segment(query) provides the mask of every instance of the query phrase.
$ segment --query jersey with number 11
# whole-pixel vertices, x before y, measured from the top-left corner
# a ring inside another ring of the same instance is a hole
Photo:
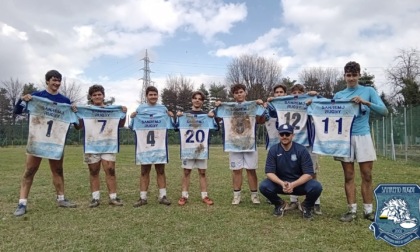
[[[314,153],[339,157],[349,157],[351,149],[351,131],[354,119],[360,113],[360,105],[348,99],[332,100],[323,98],[321,99],[314,99],[308,109],[308,114],[312,117],[315,129],[315,132],[313,148],[313,153]]]
[[[26,150],[28,154],[39,157],[57,160],[62,159],[64,148],[66,137],[70,124],[71,123],[79,123],[75,114],[71,109],[71,105],[67,104],[53,102],[48,99],[35,96],[32,96],[32,100],[28,102],[27,109],[29,112],[29,129],[27,146]]]
[[[139,114],[134,118],[132,120],[132,128],[135,132],[136,138],[136,164],[164,164],[168,163],[167,134],[167,129],[173,129],[172,119],[165,113],[149,114],[143,113],[145,114]]]

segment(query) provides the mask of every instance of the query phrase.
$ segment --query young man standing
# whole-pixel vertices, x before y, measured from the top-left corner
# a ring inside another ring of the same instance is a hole
[[[26,168],[22,178],[20,190],[20,197],[18,205],[14,213],[15,216],[23,216],[26,212],[27,204],[27,200],[35,175],[39,168],[42,158],[48,158],[53,181],[57,196],[57,206],[67,208],[73,208],[77,205],[69,201],[64,196],[63,156],[65,140],[70,123],[77,123],[77,118],[71,108],[69,99],[58,92],[61,84],[62,76],[57,70],[51,70],[46,73],[45,78],[47,86],[45,90],[36,92],[22,96],[15,106],[14,111],[15,114],[21,114],[25,108],[30,112],[29,121],[29,131],[27,149]]]
[[[341,162],[344,174],[345,184],[344,182],[346,196],[348,205],[348,211],[339,219],[344,222],[352,222],[356,217],[357,206],[356,201],[356,190],[354,178],[355,177],[354,162],[358,162],[362,178],[361,191],[363,200],[364,218],[374,222],[373,203],[372,173],[373,163],[376,159],[376,153],[370,133],[369,119],[370,109],[385,117],[389,112],[379,96],[373,88],[359,85],[359,79],[361,75],[361,70],[360,66],[357,62],[351,61],[344,66],[344,77],[347,84],[347,88],[335,94],[333,99],[351,99],[353,102],[364,105],[366,111],[358,115],[354,120],[351,132],[351,155],[347,158],[334,158]]]
[[[192,94],[192,109],[183,113],[181,112],[177,112],[178,120],[177,126],[178,125],[181,143],[181,155],[183,172],[182,181],[182,193],[178,203],[181,206],[185,205],[188,201],[189,195],[188,191],[190,182],[190,176],[192,168],[198,168],[202,202],[208,205],[213,205],[213,200],[208,197],[206,173],[208,155],[209,133],[209,129],[215,129],[214,112],[205,113],[202,109],[203,104],[206,98],[203,92],[197,91]]]
[[[260,192],[275,206],[273,214],[278,217],[282,217],[287,203],[277,195],[282,194],[306,195],[306,200],[302,203],[303,213],[303,218],[308,219],[313,219],[312,211],[316,200],[320,195],[322,191],[322,187],[320,183],[313,179],[314,171],[311,159],[306,147],[293,141],[294,135],[294,127],[288,124],[281,124],[278,128],[280,143],[271,147],[267,155],[265,170],[267,178],[260,183]]]
[[[136,111],[129,115],[132,119],[130,127],[135,131],[136,139],[136,164],[141,164],[140,187],[140,198],[132,207],[139,207],[147,204],[147,194],[150,181],[150,173],[152,164],[154,164],[157,175],[157,182],[159,190],[159,204],[170,205],[171,203],[167,197],[166,183],[165,166],[168,161],[167,136],[167,129],[173,128],[173,120],[172,122],[173,113],[167,110],[165,106],[157,103],[158,99],[158,90],[152,86],[146,87],[146,95],[147,103],[140,104]]]
[[[224,150],[229,153],[229,157],[230,169],[232,170],[233,190],[234,190],[232,204],[237,205],[241,202],[242,170],[246,168],[249,186],[251,193],[251,201],[255,204],[260,204],[258,193],[258,183],[256,171],[258,164],[258,153],[256,147],[256,130],[255,128],[257,123],[263,123],[265,119],[264,115],[263,100],[259,100],[246,102],[246,86],[242,84],[236,84],[231,87],[231,92],[233,95],[235,102],[227,102],[223,103],[219,101],[215,102],[216,110],[216,116],[223,119],[224,135]]]
[[[122,206],[123,202],[117,196],[117,188],[115,171],[116,155],[119,149],[119,133],[118,128],[123,127],[125,123],[127,108],[124,106],[108,106],[104,103],[105,93],[103,86],[99,85],[94,85],[89,88],[88,92],[92,106],[76,106],[77,114],[80,118],[78,129],[85,127],[84,153],[84,162],[88,164],[90,175],[90,185],[92,197],[89,207],[98,207],[100,203],[100,180],[99,173],[102,165],[106,178],[106,183],[109,194],[109,205]]]
[[[268,150],[270,147],[279,143],[279,140],[277,128],[278,127],[277,112],[276,110],[269,107],[268,108],[268,103],[264,103],[264,107],[266,108],[266,114],[270,117],[266,119],[265,125],[267,134],[266,135],[266,149]],[[287,88],[284,84],[279,84],[275,86],[274,85],[273,92],[274,97],[269,97],[267,98],[267,102],[271,102],[274,98],[275,97],[286,96],[287,94]]]

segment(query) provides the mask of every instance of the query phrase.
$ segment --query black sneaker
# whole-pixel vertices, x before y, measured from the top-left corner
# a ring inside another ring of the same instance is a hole
[[[279,205],[275,205],[273,212],[273,215],[277,217],[282,217],[284,214],[285,209],[286,205],[286,202],[285,201],[281,201]]]
[[[345,215],[344,213],[340,219],[340,221],[345,222],[351,222],[357,218],[357,214],[354,212],[349,211],[345,213]]]
[[[167,206],[171,205],[171,202],[166,198],[168,197],[164,196],[163,197],[159,199],[159,204],[167,205]]]
[[[364,219],[366,219],[372,222],[375,220],[375,213],[373,212],[369,212],[371,213],[364,213]]]
[[[90,203],[89,202],[89,207],[92,208],[98,207],[100,204],[100,203],[99,199],[92,199]]]
[[[313,207],[310,207],[302,206],[302,215],[304,219],[311,220],[313,219]]]

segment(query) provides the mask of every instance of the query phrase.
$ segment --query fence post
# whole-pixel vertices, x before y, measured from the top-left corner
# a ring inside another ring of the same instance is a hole
[[[395,149],[394,141],[393,130],[393,116],[391,112],[390,119],[390,133],[391,149],[391,159],[395,161],[396,160]]]
[[[404,134],[405,150],[405,159],[406,163],[408,160],[408,144],[407,139],[408,141],[407,132],[407,113],[406,106],[404,106]]]
[[[383,117],[382,124],[383,130],[382,128],[383,132],[382,130],[383,147],[383,156],[386,157],[386,141],[385,136],[386,138],[385,129],[385,117]]]

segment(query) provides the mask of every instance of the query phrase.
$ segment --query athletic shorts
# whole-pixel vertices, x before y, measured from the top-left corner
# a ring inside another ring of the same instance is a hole
[[[318,160],[318,154],[314,153],[312,153],[312,146],[307,146],[309,147],[306,147],[310,155],[313,165],[314,169],[314,173],[318,173],[319,171],[319,166],[320,168]]]
[[[258,165],[258,154],[257,150],[252,152],[229,152],[229,156],[230,168],[232,170],[238,170],[243,168],[253,170],[253,169],[257,169]]]
[[[358,163],[371,161],[375,161],[376,159],[376,153],[371,136],[369,133],[368,135],[356,136],[352,136],[351,139],[351,156],[349,157],[334,157],[335,160],[345,162],[358,162]]]
[[[116,154],[112,153],[94,154],[85,153],[84,156],[84,163],[89,164],[93,164],[98,162],[102,160],[111,161],[115,162],[116,160]]]
[[[183,160],[182,161],[182,168],[187,169],[192,169],[196,168],[201,169],[207,169],[207,159],[185,159]]]

